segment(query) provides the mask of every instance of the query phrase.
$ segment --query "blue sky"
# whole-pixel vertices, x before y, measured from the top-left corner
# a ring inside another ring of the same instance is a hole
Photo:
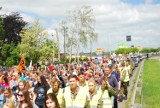
[[[0,0],[0,4],[2,7],[2,11],[1,9],[0,14],[7,14],[13,12],[19,12],[26,22],[32,22],[39,18],[41,25],[43,25],[49,33],[55,33],[53,29],[58,28],[61,21],[66,18],[66,10],[72,10],[83,5],[88,5],[92,7],[96,19],[96,23],[95,30],[98,34],[98,41],[94,43],[92,47],[93,51],[97,48],[103,48],[107,51],[108,50],[115,50],[119,44],[125,43],[129,45],[139,46],[146,47],[160,47],[160,26],[156,26],[160,24],[160,0],[57,0],[16,0],[16,2],[13,0]],[[132,41],[127,43],[125,41],[126,35],[132,35]],[[59,32],[61,45],[61,49],[63,49],[63,35]],[[81,47],[81,52],[90,50],[90,47],[85,48]]]
[[[143,0],[122,0],[123,2],[135,5],[143,4],[147,1]]]
[[[151,2],[152,4],[156,4],[160,3],[160,0],[122,0],[122,2],[130,4],[135,5],[143,4],[147,2]]]

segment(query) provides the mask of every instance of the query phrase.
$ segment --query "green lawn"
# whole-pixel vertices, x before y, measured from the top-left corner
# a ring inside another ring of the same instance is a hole
[[[143,108],[160,108],[160,61],[152,59],[148,60],[146,60],[144,64],[143,80],[142,98]]]

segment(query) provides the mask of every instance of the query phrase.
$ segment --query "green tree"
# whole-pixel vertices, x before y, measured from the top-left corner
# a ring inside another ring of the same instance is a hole
[[[3,43],[13,43],[13,45],[17,46],[20,41],[21,43],[20,31],[21,33],[21,31],[25,26],[27,24],[20,15],[19,13],[15,12],[12,13],[8,15],[4,15],[3,20],[3,26],[4,32],[2,36],[3,37],[0,37],[0,39],[1,39],[5,42]]]
[[[0,38],[3,34],[3,21],[0,15]],[[1,11],[1,6],[0,9]]]
[[[144,53],[145,53],[158,52],[160,50],[157,48],[143,48],[141,52]]]
[[[0,65],[4,64],[3,63],[1,52],[2,47],[3,43],[3,40],[0,38]],[[1,38],[3,34],[3,21],[0,15],[0,36]],[[1,6],[0,9],[1,11]]]
[[[2,64],[1,65],[11,66],[12,65],[16,64],[17,59],[15,58],[19,58],[18,57],[17,53],[19,52],[17,52],[13,54],[12,54],[14,50],[15,48],[16,50],[16,46],[13,45],[13,43],[9,44],[5,44],[7,43],[3,44],[0,55],[1,55]],[[11,59],[12,57],[12,61]]]
[[[21,39],[19,35],[21,31],[24,27],[26,24],[26,23],[18,13],[12,13],[9,15],[4,15],[2,19],[0,16],[0,65],[13,66],[11,65],[17,64],[17,59],[19,59],[17,53],[12,54],[16,48],[17,44],[21,41]]]
[[[93,13],[93,9],[89,6],[82,6],[82,7],[75,9],[71,11],[69,11],[69,13],[66,19],[67,19],[66,22],[68,25],[67,24],[68,31],[68,33],[67,31],[69,37],[68,38],[67,46],[69,47],[70,56],[70,60],[71,62],[71,57],[73,48],[75,48],[76,52],[76,55],[75,60],[76,62],[76,58],[78,59],[78,63],[79,61],[79,49],[82,47],[86,47],[88,46],[88,42],[92,44],[92,42],[96,41],[97,40],[97,36],[98,36],[96,32],[95,34],[95,27],[94,29],[95,23],[95,18]]]
[[[138,52],[138,49],[136,48],[120,48],[116,50],[115,53],[118,54],[126,54]]]
[[[22,55],[22,54],[26,57],[28,57],[31,61],[32,59],[33,63],[37,63],[39,60],[42,61],[48,60],[52,59],[55,47],[56,43],[53,41],[49,40],[49,38],[47,37],[49,37],[47,32],[44,32],[45,29],[39,24],[39,20],[36,20],[35,22],[29,25],[24,29],[23,30],[21,36],[22,40],[18,47],[20,48],[20,55]]]

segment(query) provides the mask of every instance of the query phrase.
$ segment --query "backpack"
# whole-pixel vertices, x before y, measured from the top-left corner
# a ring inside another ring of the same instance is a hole
[[[117,96],[117,94],[118,94],[116,89],[111,86],[109,87],[108,88],[109,95],[110,97],[113,96]]]
[[[39,86],[41,87],[38,87],[37,96],[35,101],[36,105],[43,105],[45,100],[45,88],[43,86]]]

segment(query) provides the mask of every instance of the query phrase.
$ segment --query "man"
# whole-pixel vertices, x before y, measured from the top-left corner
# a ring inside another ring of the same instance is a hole
[[[124,93],[123,91],[124,97],[124,99],[127,100],[128,91],[127,88],[129,85],[129,79],[130,81],[129,75],[129,71],[130,69],[126,66],[128,65],[124,63],[122,64],[123,68],[121,74],[124,75],[124,79],[122,81],[122,86],[124,89]]]
[[[94,76],[94,79],[96,84],[97,90],[100,86],[100,81],[99,77],[100,77],[98,73],[97,72]]]
[[[58,100],[58,102],[60,106],[60,108],[63,108],[63,102],[64,104],[63,99],[63,95],[64,89],[61,89],[60,86],[59,80],[57,78],[53,78],[52,80],[51,78],[50,85],[51,83],[51,87],[47,92],[47,94],[52,93],[54,93],[56,96]]]
[[[87,86],[87,82],[85,80],[84,74],[81,72],[78,73],[78,78],[79,80],[78,85],[83,87]]]
[[[108,78],[108,80],[109,86],[113,87],[117,92],[118,94],[118,82],[116,78],[112,73],[111,75],[112,71],[112,67],[107,66],[106,68],[105,66],[104,73],[105,75],[103,76]],[[117,97],[118,96],[113,96],[111,93],[111,97],[113,98],[113,102],[114,106],[113,104],[114,108],[118,108]]]
[[[84,87],[79,87],[77,84],[77,76],[72,74],[68,77],[68,78],[70,86],[66,87],[64,93],[64,104],[66,105],[63,105],[67,108],[77,108],[75,107],[80,108],[89,108],[89,101],[87,97],[87,93]]]

